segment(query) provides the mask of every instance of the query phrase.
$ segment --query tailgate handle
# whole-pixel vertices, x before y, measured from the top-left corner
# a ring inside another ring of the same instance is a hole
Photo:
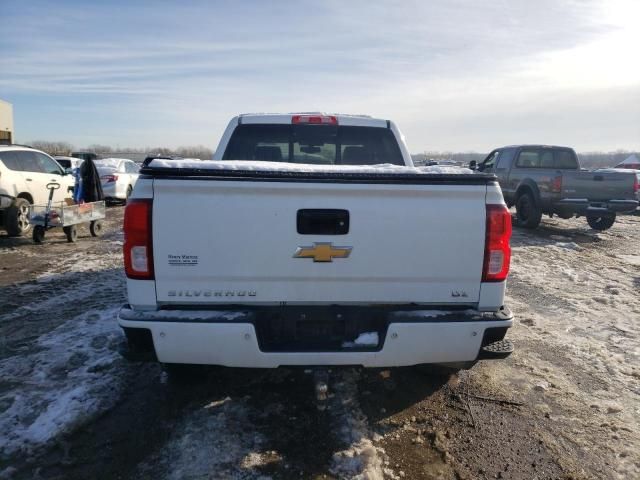
[[[600,175],[597,175],[593,177],[594,181],[603,181],[604,179],[604,177]]]
[[[346,235],[349,231],[349,214],[348,210],[334,209],[301,209],[297,211],[297,233],[305,235]]]

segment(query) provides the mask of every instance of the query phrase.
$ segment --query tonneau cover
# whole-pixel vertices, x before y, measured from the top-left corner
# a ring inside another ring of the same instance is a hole
[[[474,173],[467,168],[447,166],[410,167],[387,164],[362,166],[358,165],[320,165],[257,161],[188,161],[156,159],[140,170],[141,174],[153,177],[222,177],[236,180],[242,178],[287,180],[285,179],[331,181],[363,181],[375,183],[451,183],[483,185],[496,180],[495,175]]]

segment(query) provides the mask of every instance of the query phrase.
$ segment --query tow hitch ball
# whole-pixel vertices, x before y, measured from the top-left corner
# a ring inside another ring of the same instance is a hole
[[[327,369],[314,369],[314,378],[316,401],[316,405],[318,410],[322,411],[326,409],[328,396],[328,390],[329,374]]]

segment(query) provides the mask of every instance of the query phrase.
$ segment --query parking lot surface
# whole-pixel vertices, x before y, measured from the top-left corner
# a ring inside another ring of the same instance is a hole
[[[508,303],[517,319],[509,334],[517,349],[506,361],[485,362],[452,376],[411,368],[376,370],[345,368],[331,370],[329,409],[318,413],[313,400],[313,376],[303,369],[260,370],[203,368],[181,383],[173,380],[160,365],[128,363],[119,355],[125,341],[114,316],[126,299],[121,255],[123,207],[109,208],[104,238],[95,239],[81,229],[79,243],[69,245],[61,232],[50,232],[44,245],[0,235],[0,479],[104,478],[143,479],[270,478],[465,479],[488,478],[640,478],[640,216],[623,216],[608,232],[591,231],[583,219],[564,220],[546,219],[536,231],[514,229],[512,271],[508,284]]]

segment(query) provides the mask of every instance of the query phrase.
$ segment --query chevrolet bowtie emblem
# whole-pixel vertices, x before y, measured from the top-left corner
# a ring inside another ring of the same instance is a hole
[[[296,258],[313,258],[313,262],[332,262],[334,258],[346,258],[351,254],[352,247],[335,247],[330,243],[321,242],[319,243],[315,243],[310,247],[298,247],[293,257]]]

